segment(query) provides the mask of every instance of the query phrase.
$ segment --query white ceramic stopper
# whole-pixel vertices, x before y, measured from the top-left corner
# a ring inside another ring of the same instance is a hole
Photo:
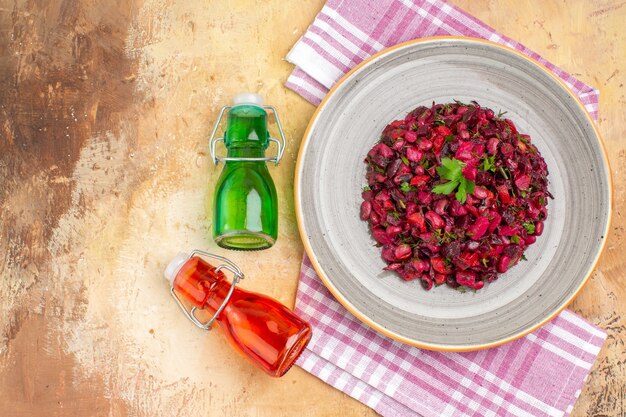
[[[189,254],[182,252],[180,252],[172,259],[165,269],[164,273],[165,279],[169,282],[171,287],[172,287],[175,278],[180,269],[185,263],[189,258]]]
[[[245,104],[249,105],[253,105],[261,107],[263,106],[263,99],[260,95],[253,93],[243,93],[236,95],[233,99],[233,105],[241,105]]]

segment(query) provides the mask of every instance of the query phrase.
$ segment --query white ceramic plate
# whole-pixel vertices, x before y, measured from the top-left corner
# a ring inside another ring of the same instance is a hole
[[[610,219],[611,186],[607,159],[593,122],[578,99],[554,76],[543,67],[514,50],[489,42],[463,38],[432,38],[406,43],[382,52],[361,64],[339,82],[322,103],[311,121],[301,145],[296,172],[296,208],[300,230],[307,252],[324,283],[341,303],[366,324],[397,340],[429,349],[458,351],[479,349],[506,342],[532,331],[553,317],[571,301],[591,274],[603,246]],[[365,181],[365,155],[376,142],[385,125],[420,105],[453,101],[475,100],[483,106],[507,112],[520,131],[528,133],[548,164],[551,193],[556,197],[549,202],[544,234],[525,252],[528,260],[519,264],[477,293],[461,293],[444,285],[425,292],[418,281],[404,282],[395,273],[383,271],[385,264],[368,230],[368,224],[359,219],[360,193]]]

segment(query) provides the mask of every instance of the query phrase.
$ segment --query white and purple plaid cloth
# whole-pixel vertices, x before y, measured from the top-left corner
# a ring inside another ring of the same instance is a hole
[[[305,254],[303,259],[295,310],[309,321],[314,329],[312,341],[298,360],[297,364],[324,381],[369,406],[384,416],[420,416],[429,417],[452,416],[564,416],[570,413],[606,337],[604,332],[571,312],[565,311],[549,323],[525,337],[498,347],[467,353],[446,353],[423,350],[394,341],[364,325],[337,302],[320,281]],[[441,0],[329,0],[305,34],[288,54],[287,59],[296,66],[285,85],[317,105],[339,78],[364,59],[385,48],[407,40],[428,36],[455,35],[488,39],[514,48],[539,61],[561,78],[580,98],[592,116],[597,118],[598,92],[556,67],[522,45],[500,34],[483,23]]]

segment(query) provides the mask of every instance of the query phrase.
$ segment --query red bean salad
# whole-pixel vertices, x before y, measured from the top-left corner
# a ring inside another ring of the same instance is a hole
[[[548,172],[546,164],[529,136],[518,131],[512,121],[475,102],[468,104],[457,102],[417,107],[402,120],[394,120],[383,130],[379,142],[369,151],[365,160],[367,185],[362,192],[361,218],[369,222],[371,234],[382,250],[382,257],[388,265],[385,269],[394,271],[406,281],[419,279],[426,290],[444,284],[462,291],[480,289],[523,259],[525,249],[542,234],[547,213],[547,199],[552,197],[548,190]]]

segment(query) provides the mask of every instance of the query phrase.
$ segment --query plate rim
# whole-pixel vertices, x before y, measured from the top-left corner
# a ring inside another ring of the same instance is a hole
[[[296,219],[298,228],[304,248],[314,269],[326,288],[331,292],[335,299],[360,321],[375,330],[393,339],[412,346],[435,351],[448,352],[462,352],[479,350],[498,346],[520,338],[538,329],[554,318],[566,308],[580,292],[585,285],[596,268],[600,258],[605,249],[613,213],[614,191],[611,168],[605,143],[596,124],[580,99],[562,80],[541,63],[513,48],[487,40],[478,38],[457,36],[433,36],[416,39],[401,43],[385,49],[371,56],[357,65],[337,81],[320,103],[313,114],[303,135],[300,145],[295,167],[294,192]],[[378,59],[396,50],[422,44],[440,41],[449,41],[481,44],[500,49],[516,55],[533,64],[559,83],[569,96],[573,98],[585,115],[592,128],[599,143],[603,161],[607,174],[606,181],[608,185],[608,205],[607,220],[602,241],[593,261],[585,276],[573,293],[545,318],[529,328],[510,336],[492,342],[461,345],[454,345],[424,342],[409,338],[388,329],[360,312],[337,290],[320,265],[308,239],[302,215],[301,187],[300,187],[302,164],[305,150],[308,145],[312,130],[326,104],[340,86],[354,75],[357,71]]]

